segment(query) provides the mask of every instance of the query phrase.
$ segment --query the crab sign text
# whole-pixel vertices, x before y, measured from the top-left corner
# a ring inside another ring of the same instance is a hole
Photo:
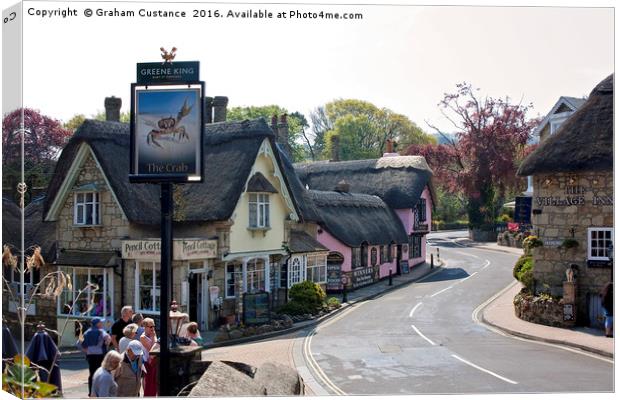
[[[184,163],[175,164],[169,163],[148,163],[147,168],[149,173],[185,173],[189,172],[189,166]]]

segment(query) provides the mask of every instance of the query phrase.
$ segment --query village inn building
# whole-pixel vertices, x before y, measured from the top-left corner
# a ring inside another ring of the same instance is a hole
[[[541,142],[537,149],[526,158],[518,170],[519,176],[533,176],[532,221],[534,234],[538,235],[544,246],[533,249],[534,266],[533,271],[537,293],[548,292],[555,296],[566,296],[565,290],[566,282],[571,280],[566,271],[572,268],[574,274],[576,323],[580,325],[601,326],[602,314],[599,294],[606,283],[613,280],[613,247],[614,241],[613,206],[613,76],[612,74],[595,87],[586,101],[570,113],[554,133],[541,137]]]
[[[342,291],[341,276],[347,276],[350,290],[375,282],[392,274],[407,272],[425,259],[426,234],[429,230],[433,201],[430,170],[423,157],[388,154],[378,159],[354,163],[329,162],[294,166],[289,159],[288,126],[285,115],[273,119],[270,126],[263,119],[234,122],[226,121],[227,97],[206,98],[204,141],[204,182],[174,186],[172,296],[203,330],[213,329],[226,321],[240,320],[243,293],[269,292],[272,310],[286,302],[289,288],[296,283],[311,279],[329,291]],[[129,183],[129,124],[118,122],[120,99],[106,98],[107,121],[86,120],[78,129],[62,151],[45,197],[26,207],[33,210],[26,219],[26,237],[27,245],[42,245],[46,264],[37,275],[60,269],[72,276],[73,287],[65,289],[57,300],[36,298],[32,320],[44,319],[48,326],[61,329],[67,319],[87,320],[105,315],[108,328],[124,304],[131,304],[135,311],[158,320],[160,303],[160,230],[159,187],[144,183]],[[17,218],[12,218],[13,225],[2,224],[6,242],[18,239]],[[96,283],[99,289],[80,298],[72,309],[70,305],[87,282]],[[361,182],[371,178],[382,184],[364,188]],[[65,333],[64,345],[72,345],[76,338]],[[3,215],[19,209],[5,204]],[[2,305],[6,317],[15,311]],[[35,284],[38,278],[34,276],[28,284]]]

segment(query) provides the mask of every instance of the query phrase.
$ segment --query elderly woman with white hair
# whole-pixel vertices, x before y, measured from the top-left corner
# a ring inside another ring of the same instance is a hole
[[[95,372],[93,376],[90,397],[117,397],[118,386],[111,372],[118,368],[123,358],[121,354],[111,349],[105,356],[100,367]]]
[[[123,328],[123,333],[124,337],[120,339],[118,343],[119,347],[119,352],[122,353],[126,350],[127,346],[131,340],[138,339],[137,332],[139,327],[136,323],[132,323]]]

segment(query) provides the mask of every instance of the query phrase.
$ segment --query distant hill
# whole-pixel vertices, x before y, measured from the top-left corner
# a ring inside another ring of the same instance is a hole
[[[448,142],[448,140],[443,136],[437,133],[433,133],[432,136],[434,136],[436,139],[438,144],[447,144]],[[446,136],[450,139],[456,140],[456,134],[454,133],[448,133],[444,135]]]

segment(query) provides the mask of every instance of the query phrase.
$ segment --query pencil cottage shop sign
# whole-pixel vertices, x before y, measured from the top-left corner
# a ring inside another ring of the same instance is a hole
[[[217,256],[217,241],[205,239],[175,239],[173,242],[173,254],[175,260],[190,260],[214,258]],[[157,239],[149,239],[145,240],[126,240],[121,242],[122,250],[122,259],[137,259],[147,261],[159,261],[161,256],[161,241]]]

